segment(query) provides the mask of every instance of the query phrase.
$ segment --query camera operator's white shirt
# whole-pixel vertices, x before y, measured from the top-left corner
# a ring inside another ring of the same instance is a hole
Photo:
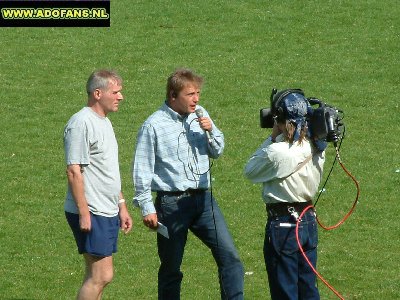
[[[295,202],[304,202],[311,201],[316,193],[322,177],[323,166],[325,159],[325,152],[316,152],[311,143],[306,138],[301,145],[296,142],[292,144],[284,141],[283,135],[279,135],[274,144],[269,137],[257,150],[250,158],[245,167],[245,176],[254,183],[263,183],[262,197],[266,203]],[[295,173],[296,168],[310,156],[314,152],[311,160],[310,160]]]

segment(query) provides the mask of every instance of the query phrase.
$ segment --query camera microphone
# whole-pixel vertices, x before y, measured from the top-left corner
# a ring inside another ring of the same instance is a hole
[[[195,113],[198,118],[202,118],[203,116],[203,110],[200,108],[199,108],[195,110]],[[212,141],[209,131],[205,130],[204,130],[207,136],[208,142],[211,143]]]
[[[327,124],[328,130],[327,141],[329,141],[333,142],[335,147],[336,147],[338,140],[339,139],[336,133],[335,126],[335,122],[334,118],[332,114],[327,114]]]

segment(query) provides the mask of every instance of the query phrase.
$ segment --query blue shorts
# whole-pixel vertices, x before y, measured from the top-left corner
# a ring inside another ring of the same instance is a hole
[[[91,231],[87,232],[80,231],[79,219],[79,215],[73,213],[65,212],[66,218],[71,228],[80,254],[87,253],[94,256],[105,257],[117,252],[117,243],[120,224],[119,216],[111,217],[107,217],[91,214]]]

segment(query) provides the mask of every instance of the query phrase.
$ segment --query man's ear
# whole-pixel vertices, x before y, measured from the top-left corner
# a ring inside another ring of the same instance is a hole
[[[96,89],[93,93],[94,98],[97,100],[99,100],[101,98],[102,94],[102,93],[101,89]]]
[[[177,98],[177,93],[175,91],[171,91],[170,94],[170,98],[171,100],[175,100],[176,96]]]

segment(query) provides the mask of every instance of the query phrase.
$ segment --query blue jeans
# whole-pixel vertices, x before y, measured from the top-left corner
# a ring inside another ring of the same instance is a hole
[[[319,300],[320,298],[318,290],[316,286],[316,276],[300,252],[297,242],[295,233],[296,223],[292,216],[283,216],[279,217],[269,217],[266,226],[264,245],[264,257],[267,271],[271,297],[274,300]],[[318,242],[317,225],[315,213],[309,209],[303,216],[301,223],[299,225],[299,237],[303,249],[315,269],[317,259],[317,246]]]
[[[218,267],[219,279],[221,294],[221,299],[243,299],[244,277],[244,270],[231,236],[228,230],[222,214],[214,198],[212,197],[210,192],[203,192],[198,194],[180,196],[158,195],[156,199],[156,208],[158,216],[160,222],[167,226],[169,234],[169,239],[159,234],[157,236],[158,252],[161,263],[158,274],[158,299],[162,300],[169,299],[175,300],[180,299],[180,291],[183,275],[180,268],[189,229],[196,236],[210,249]]]

